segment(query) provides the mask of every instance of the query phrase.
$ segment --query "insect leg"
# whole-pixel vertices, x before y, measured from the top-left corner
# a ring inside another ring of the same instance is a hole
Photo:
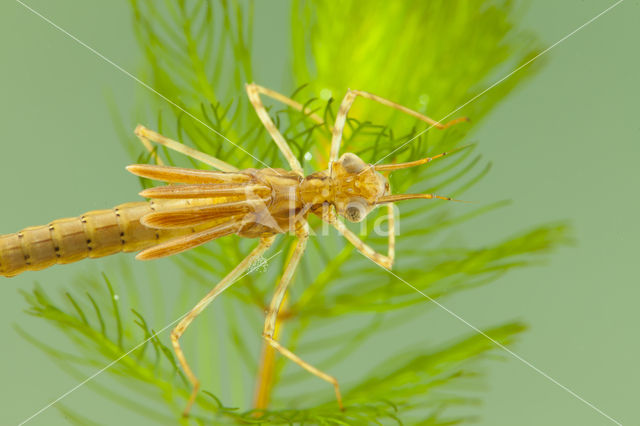
[[[394,263],[395,255],[395,207],[392,202],[387,205],[387,210],[388,230],[387,228],[388,236],[388,252],[387,257],[390,261],[390,269]]]
[[[315,122],[319,124],[323,124],[324,122],[323,118],[316,113],[312,113],[309,108],[304,108],[304,106],[298,102],[280,93],[262,86],[252,83],[253,89],[259,93],[276,100],[293,108],[297,110],[302,112]]]
[[[152,142],[156,143],[200,161],[205,164],[209,165],[221,171],[228,172],[233,172],[239,169],[223,161],[178,142],[170,139],[158,133],[148,129],[141,125],[138,125],[134,132],[148,151],[154,153]],[[157,154],[153,154],[154,158],[158,164],[162,164],[161,160],[157,157]]]
[[[274,338],[277,316],[286,291],[305,249],[309,233],[307,224],[297,232],[298,240],[296,247],[287,265],[273,297],[267,315],[263,331],[263,337],[268,344],[295,363],[308,371],[312,374],[328,382],[334,386],[336,397],[341,410],[343,408],[342,399],[338,383],[336,379],[304,361],[298,356],[283,346],[277,341]]]
[[[348,90],[341,104],[335,123],[332,139],[332,143],[330,161],[338,160],[340,144],[342,139],[342,134],[346,120],[347,114],[356,97],[358,96],[375,101],[389,107],[393,108],[427,123],[439,129],[445,129],[458,123],[465,121],[469,121],[467,117],[463,117],[455,119],[443,124],[431,118],[416,111],[410,109],[404,106],[381,97],[364,91],[354,90]]]
[[[142,129],[146,129],[142,126],[138,125],[134,131],[134,133],[145,148],[151,155],[156,164],[160,165],[164,165],[163,160],[158,156],[157,152],[149,139],[142,135]]]
[[[384,268],[391,269],[393,265],[395,256],[395,216],[392,204],[388,205],[388,219],[389,223],[388,228],[388,254],[384,255],[377,252],[363,241],[355,234],[345,226],[343,222],[338,219],[332,210],[322,218],[336,228],[350,243],[354,245],[357,250],[370,259]]]
[[[443,124],[431,118],[416,111],[410,109],[404,106],[376,95],[364,91],[354,90],[353,93],[358,96],[375,101],[384,105],[398,110],[421,120],[439,129],[445,129],[461,122],[468,121],[470,120],[466,117],[457,118]]]
[[[331,150],[329,160],[329,168],[331,163],[338,160],[339,152],[344,128],[348,112],[352,105],[357,95],[352,91],[348,90],[340,105],[335,121],[332,133]]]
[[[184,355],[179,342],[180,338],[192,321],[221,293],[238,279],[252,264],[261,255],[273,244],[274,237],[269,237],[261,240],[260,244],[207,294],[204,298],[200,300],[172,331],[171,335],[171,339],[175,354],[182,368],[192,385],[193,389],[182,416],[188,416],[190,410],[196,398],[200,385],[199,381],[189,366]]]
[[[293,153],[291,149],[283,136],[276,127],[266,110],[260,98],[260,94],[261,92],[258,85],[252,84],[246,84],[246,89],[249,99],[253,106],[259,118],[288,162],[292,170],[293,171],[303,175],[303,170],[298,160]]]

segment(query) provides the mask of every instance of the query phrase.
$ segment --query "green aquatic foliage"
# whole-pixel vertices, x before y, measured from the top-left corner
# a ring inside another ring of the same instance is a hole
[[[323,236],[320,222],[312,220],[313,235],[280,317],[280,339],[289,349],[342,380],[346,411],[339,411],[330,386],[277,356],[269,411],[252,411],[253,386],[260,362],[262,321],[278,276],[291,249],[292,237],[282,235],[263,263],[218,298],[181,340],[186,356],[204,385],[188,423],[329,424],[457,424],[473,419],[473,408],[483,399],[477,385],[484,361],[501,351],[483,335],[444,336],[434,326],[409,343],[387,343],[395,331],[436,307],[421,294],[365,258],[333,232]],[[366,2],[293,1],[290,5],[291,81],[279,89],[309,107],[305,114],[265,99],[269,112],[307,171],[324,168],[332,124],[343,92],[349,88],[371,91],[440,120],[539,52],[534,37],[518,27],[517,8],[509,1],[486,2],[433,0],[420,2],[374,0]],[[165,326],[174,322],[249,252],[252,241],[225,238],[173,258],[172,289],[165,289],[168,278],[153,265],[145,265],[144,273],[131,270],[132,259],[122,260],[104,274],[85,275],[60,298],[38,288],[25,295],[30,312],[65,332],[80,354],[44,345],[23,329],[22,334],[81,381],[87,373],[120,359],[88,385],[101,395],[157,423],[170,423],[178,420],[191,388],[176,362]],[[131,0],[134,26],[144,58],[139,76],[175,105],[141,90],[136,121],[242,168],[261,167],[250,155],[275,168],[286,165],[243,93],[243,82],[260,81],[261,63],[254,63],[254,28],[259,19],[254,2]],[[458,226],[506,204],[499,200],[467,205],[416,200],[401,203],[395,273],[430,298],[439,300],[459,291],[486,285],[510,270],[541,261],[550,250],[567,240],[566,224],[523,225],[523,233],[477,246],[447,238]],[[469,144],[474,126],[536,69],[536,62],[455,112],[451,118],[467,116],[473,120],[444,131],[428,130],[426,124],[364,99],[357,99],[346,126],[343,151],[355,152],[368,162],[408,161]],[[490,169],[479,153],[482,140],[442,161],[391,174],[393,192],[434,192],[460,197],[471,194],[473,187]],[[508,322],[482,331],[501,344],[510,345],[525,326]],[[386,238],[372,232],[382,214],[375,213],[359,231],[376,250],[385,251]],[[135,161],[152,161],[129,133],[135,121],[123,125],[123,138]],[[90,415],[79,408],[60,406],[67,419],[82,425]],[[199,163],[160,149],[166,163],[202,167]],[[316,124],[306,116],[312,111],[325,118],[325,124]],[[150,297],[140,297],[140,287],[155,289]],[[123,395],[124,390],[135,393],[135,399]]]

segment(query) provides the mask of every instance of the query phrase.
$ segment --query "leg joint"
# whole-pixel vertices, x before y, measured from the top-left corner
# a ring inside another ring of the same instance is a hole
[[[177,328],[175,329],[173,329],[170,335],[171,340],[174,341],[178,341],[179,338],[181,334],[179,333]]]

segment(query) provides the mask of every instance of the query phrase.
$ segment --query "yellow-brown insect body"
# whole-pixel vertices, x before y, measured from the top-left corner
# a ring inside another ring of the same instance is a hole
[[[92,211],[78,217],[55,220],[47,225],[26,228],[19,232],[0,236],[0,276],[10,277],[29,270],[39,270],[57,264],[72,263],[88,257],[97,258],[120,252],[131,252],[141,250],[168,239],[192,230],[164,230],[148,228],[140,223],[140,219],[158,208],[157,204],[146,202],[133,202],[120,205],[112,209]]]
[[[255,181],[269,188],[269,195],[262,205],[257,206],[247,215],[242,219],[244,224],[238,233],[241,237],[255,238],[295,231],[296,224],[306,218],[305,204],[300,195],[300,186],[304,178],[297,173],[280,169],[267,169],[253,170],[244,171],[250,173]]]
[[[330,166],[330,169],[314,173],[304,177],[294,172],[278,169],[266,169],[250,171],[255,180],[271,188],[271,194],[266,204],[244,219],[247,224],[238,235],[252,238],[286,232],[295,232],[300,222],[305,221],[310,212],[322,216],[325,207],[332,204],[338,213],[355,222],[362,220],[376,205],[379,198],[389,193],[389,187],[387,179],[355,155],[350,153],[344,155]]]
[[[137,257],[141,259],[152,259],[177,253],[226,235],[233,234],[248,238],[260,238],[282,233],[295,232],[311,212],[321,216],[325,206],[334,205],[338,213],[353,221],[359,221],[373,208],[380,197],[388,193],[388,184],[385,178],[353,154],[345,154],[327,170],[304,177],[297,173],[280,169],[248,169],[232,173],[203,171],[162,166],[142,165],[129,166],[129,170],[138,175],[181,185],[159,186],[143,191],[141,195],[154,199],[150,202],[126,203],[109,210],[91,211],[79,217],[56,220],[46,225],[27,228],[17,233],[0,236],[0,276],[14,276],[27,270],[39,270],[57,264],[71,263],[88,257],[97,258],[121,252],[143,251]]]

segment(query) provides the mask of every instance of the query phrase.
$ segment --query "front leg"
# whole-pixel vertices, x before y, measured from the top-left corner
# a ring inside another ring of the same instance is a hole
[[[388,231],[388,243],[387,256],[377,252],[363,241],[354,233],[346,227],[344,223],[338,219],[335,211],[330,210],[322,216],[322,219],[333,226],[342,235],[362,254],[384,268],[391,269],[393,265],[395,257],[395,215],[393,203],[387,203]]]
[[[393,108],[427,123],[432,127],[440,129],[445,129],[458,123],[469,120],[465,117],[455,119],[443,124],[431,118],[411,109],[376,95],[367,92],[356,90],[348,90],[340,105],[338,113],[336,117],[332,135],[332,139],[330,159],[330,163],[338,160],[341,142],[348,112],[357,96],[372,100],[386,106]]]

